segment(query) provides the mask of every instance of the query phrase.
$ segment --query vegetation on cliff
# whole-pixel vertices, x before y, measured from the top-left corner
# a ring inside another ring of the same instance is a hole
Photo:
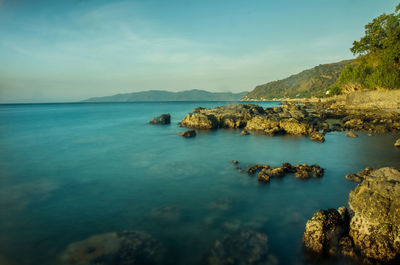
[[[400,89],[400,3],[396,8],[395,12],[390,14],[383,14],[373,20],[365,26],[365,35],[358,41],[354,41],[351,51],[355,54],[360,55],[353,63],[345,67],[339,77],[335,85],[331,86],[330,93],[332,95],[359,90],[366,89],[374,90],[379,89]]]
[[[248,93],[243,99],[246,100],[258,100],[280,98],[301,98],[315,96],[322,97],[336,81],[344,67],[350,64],[353,60],[347,60],[329,64],[322,64],[310,69],[301,72],[284,79],[257,86],[254,90]]]

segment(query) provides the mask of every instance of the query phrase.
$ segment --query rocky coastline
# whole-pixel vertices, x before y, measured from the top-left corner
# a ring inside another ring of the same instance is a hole
[[[182,127],[205,130],[220,129],[242,129],[248,131],[255,131],[269,136],[282,135],[298,135],[309,136],[311,140],[318,142],[325,142],[324,134],[334,131],[348,131],[349,137],[356,137],[355,131],[364,131],[370,134],[391,133],[400,133],[400,115],[398,112],[373,109],[365,110],[349,109],[337,104],[334,100],[326,102],[321,102],[298,104],[287,102],[282,103],[280,107],[263,108],[253,104],[232,104],[209,109],[198,107],[188,114],[178,123]]]
[[[358,174],[362,176],[362,182],[354,189],[350,191],[348,203],[349,209],[343,206],[338,209],[318,210],[311,219],[307,222],[303,238],[303,242],[306,250],[319,255],[342,256],[350,258],[365,264],[397,264],[400,260],[400,171],[394,168],[386,167],[381,169],[373,170],[369,168]]]

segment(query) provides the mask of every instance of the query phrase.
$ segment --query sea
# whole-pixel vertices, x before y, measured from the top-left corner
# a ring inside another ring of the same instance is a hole
[[[392,146],[399,135],[387,134],[370,136],[360,132],[358,138],[347,138],[344,132],[332,132],[325,135],[326,143],[314,142],[303,136],[268,136],[260,134],[241,135],[240,130],[224,129],[209,131],[198,131],[195,138],[185,138],[177,135],[186,130],[177,123],[198,106],[209,108],[233,103],[229,102],[139,102],[131,103],[0,104],[0,265],[57,265],[63,252],[69,244],[100,234],[122,231],[143,231],[163,243],[169,254],[165,263],[174,265],[203,264],[209,250],[228,235],[247,229],[268,235],[268,250],[280,264],[353,264],[349,261],[333,258],[314,259],[305,253],[301,242],[306,222],[319,209],[336,208],[347,205],[348,193],[358,184],[345,179],[345,174],[358,172],[366,167],[380,168],[386,166],[400,167],[400,150]],[[321,179],[300,180],[289,174],[280,179],[272,179],[269,184],[258,183],[257,177],[239,172],[229,160],[238,160],[241,167],[257,164],[267,164],[277,168],[284,162],[295,164],[317,164],[326,170]],[[171,125],[152,125],[148,123],[152,118],[164,113],[171,113]],[[278,106],[279,102],[255,102],[262,107]]]

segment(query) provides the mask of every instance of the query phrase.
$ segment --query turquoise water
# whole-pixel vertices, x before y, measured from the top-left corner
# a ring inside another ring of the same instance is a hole
[[[199,264],[204,254],[215,240],[244,227],[264,232],[268,235],[272,255],[276,256],[281,264],[308,264],[302,250],[301,239],[306,221],[320,208],[335,208],[346,204],[349,192],[357,184],[344,180],[346,173],[356,172],[366,167],[400,166],[400,150],[394,148],[393,144],[398,135],[382,135],[370,137],[361,133],[359,138],[349,138],[338,132],[327,134],[325,144],[315,143],[304,137],[270,137],[262,135],[241,136],[239,130],[224,130],[201,132],[194,138],[186,139],[176,134],[184,130],[176,124],[195,107],[213,107],[227,103],[221,102],[171,102],[167,103],[131,103],[0,105],[0,261],[15,265],[55,265],[60,254],[69,243],[81,240],[95,234],[126,230],[146,231],[163,242],[169,251],[169,264]],[[240,173],[228,162],[233,159],[239,160],[241,165],[263,163],[278,166],[283,162],[317,164],[326,169],[323,179],[303,181],[288,175],[281,180],[273,179],[269,185],[259,184],[255,178]],[[148,125],[147,121],[163,113],[171,113],[172,119],[171,125],[161,126]],[[275,106],[276,102],[262,102],[262,107]],[[323,264],[342,264],[336,260],[325,260]]]

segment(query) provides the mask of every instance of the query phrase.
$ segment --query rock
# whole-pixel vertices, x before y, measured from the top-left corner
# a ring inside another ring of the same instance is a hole
[[[321,167],[317,165],[308,166],[307,164],[302,164],[304,165],[296,165],[295,168],[295,174],[296,178],[306,179],[311,178],[318,178],[323,176],[324,172],[323,168],[319,168]]]
[[[171,117],[170,114],[162,114],[161,116],[155,117],[148,123],[153,124],[159,124],[163,125],[170,124]]]
[[[366,178],[366,177],[370,175],[370,173],[374,170],[370,167],[368,167],[364,169],[365,170],[359,172],[355,174],[347,174],[345,177],[346,179],[351,181],[360,182]]]
[[[164,264],[166,256],[166,251],[162,244],[150,235],[143,232],[135,231],[125,231],[123,232],[118,232],[96,235],[84,240],[70,244],[61,255],[61,261],[63,265],[107,265],[111,264],[115,265],[158,264]]]
[[[196,136],[196,132],[193,130],[189,130],[178,134],[180,136],[182,136],[188,138],[194,137]]]
[[[270,179],[270,174],[269,176],[266,172],[266,170],[263,170],[259,172],[258,175],[258,181],[260,182],[269,183]]]
[[[286,173],[294,173],[296,172],[296,168],[294,167],[289,163],[282,163],[282,167],[281,167],[284,171]]]
[[[274,265],[278,263],[277,259],[269,253],[268,239],[265,234],[256,232],[251,230],[243,230],[236,233],[226,235],[222,241],[217,240],[214,245],[205,257],[205,264],[214,265],[235,265],[233,264],[242,265],[266,265],[264,264]]]
[[[268,169],[271,167],[268,165],[262,165],[258,164],[253,166],[252,165],[249,169],[248,167],[247,173],[250,175],[252,175],[259,171],[263,169]]]
[[[240,162],[236,160],[230,160],[230,163],[234,164],[238,164]]]
[[[311,132],[310,140],[318,142],[322,142],[321,143],[325,141],[324,134],[320,132],[313,132],[312,134]]]
[[[306,249],[313,252],[320,254],[326,254],[324,253],[334,254],[340,252],[340,248],[339,243],[340,238],[347,233],[348,229],[348,224],[339,211],[332,209],[327,210],[318,210],[314,215],[311,220],[307,221],[305,231],[303,235],[303,243]]]
[[[400,257],[400,172],[396,169],[387,167],[372,171],[354,190],[349,193],[349,206],[353,213],[353,216],[350,223],[350,230],[349,234],[352,238],[355,244],[360,250],[362,255],[368,258],[386,262],[393,260]]]
[[[400,171],[394,168],[387,167],[372,171],[368,168],[362,172],[366,174],[364,179],[355,189],[350,192],[348,202],[351,214],[351,216],[345,207],[340,207],[337,211],[332,209],[327,211],[321,210],[317,211],[311,220],[307,222],[303,238],[303,242],[306,248],[317,253],[325,253],[333,255],[340,255],[347,256],[366,263],[394,263],[399,260],[400,256]],[[368,175],[364,172],[370,172]]]
[[[394,145],[396,147],[400,147],[400,138],[398,139],[397,140]]]
[[[246,130],[242,130],[241,133],[241,135],[249,135],[250,133]]]
[[[280,121],[279,125],[287,134],[296,135],[308,135],[313,132],[315,131],[315,129],[313,125],[309,124],[306,122],[301,122],[293,118],[289,118],[291,119],[284,119]]]
[[[183,127],[202,129],[214,129],[218,128],[218,122],[215,116],[213,115],[208,115],[200,113],[192,113],[194,114],[189,114],[178,124]]]
[[[346,133],[346,136],[349,137],[354,138],[358,137],[358,135],[351,131],[350,131]]]

